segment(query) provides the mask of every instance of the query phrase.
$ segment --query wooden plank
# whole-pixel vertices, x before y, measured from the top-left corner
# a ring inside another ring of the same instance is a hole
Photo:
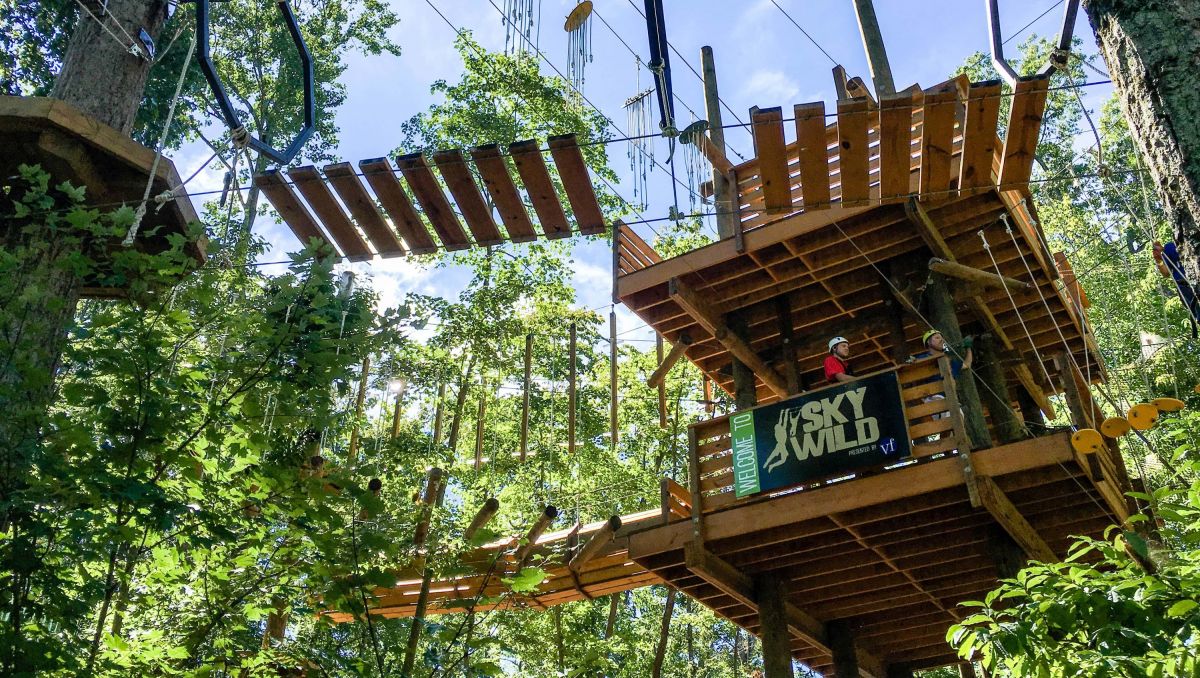
[[[327,164],[323,169],[326,176],[362,230],[380,255],[384,257],[405,255],[404,247],[388,225],[350,163],[349,162]]]
[[[488,246],[498,244],[504,240],[495,223],[491,213],[461,151],[456,149],[435,152],[432,157],[457,206],[473,235],[477,246]]]
[[[881,98],[879,112],[880,138],[879,150],[880,162],[880,198],[883,203],[899,202],[910,193],[913,96],[909,93]]]
[[[434,230],[445,248],[450,251],[465,249],[471,247],[471,243],[421,152],[396,157],[396,163]]]
[[[528,140],[514,143],[509,146],[509,152],[527,193],[534,207],[544,234],[552,239],[570,236],[570,227],[545,163],[541,150],[536,141]]]
[[[709,307],[691,287],[678,278],[672,278],[669,285],[669,295],[707,330],[728,350],[731,355],[742,362],[778,396],[787,398],[788,394],[786,380],[756,354],[746,341],[738,336],[727,327],[723,319],[713,313]]]
[[[1036,77],[1022,78],[1017,81],[1014,91],[999,175],[999,186],[1005,189],[1019,188],[1028,183],[1032,170],[1048,93],[1049,77]]]
[[[919,191],[923,199],[944,200],[951,198],[951,171],[955,125],[955,116],[958,105],[958,87],[952,82],[926,91],[924,97],[924,111],[921,138],[921,170]]]
[[[969,98],[966,105],[962,157],[960,165],[959,186],[960,195],[972,194],[992,186],[992,169],[997,150],[996,131],[999,117],[1001,90],[1001,81],[988,81],[972,84],[969,90]]]
[[[283,178],[278,170],[272,169],[255,176],[255,183],[275,208],[279,215],[303,245],[307,246],[314,239],[324,243],[332,249],[332,245],[290,185]]]
[[[751,109],[750,113],[755,152],[759,160],[759,171],[766,210],[770,213],[786,212],[792,209],[791,190],[782,119],[782,109],[778,107],[762,109],[756,107]]]
[[[500,215],[510,240],[514,242],[528,242],[536,239],[537,235],[523,201],[511,177],[498,145],[492,144],[477,147],[470,152],[490,197]]]
[[[828,209],[831,198],[828,160],[829,156],[825,119],[825,108],[823,102],[794,105],[794,114],[798,148],[803,206],[805,210]]]
[[[838,100],[837,128],[839,149],[841,200],[843,206],[856,207],[867,203],[869,198],[869,154],[868,137],[869,109],[867,100],[863,99]]]
[[[1031,559],[1046,563],[1058,562],[1058,557],[1033,527],[1020,513],[991,477],[984,475],[976,475],[977,488],[983,505],[988,511]]]
[[[420,216],[396,176],[387,158],[374,158],[360,161],[358,166],[391,220],[394,227],[412,254],[425,254],[435,252],[437,247]]]
[[[605,231],[605,223],[585,161],[575,135],[569,134],[549,137],[548,145],[580,232],[585,235],[594,235]]]
[[[366,243],[356,230],[315,167],[309,165],[288,169],[288,176],[306,200],[346,257],[352,261],[363,261],[371,259],[372,255]]]

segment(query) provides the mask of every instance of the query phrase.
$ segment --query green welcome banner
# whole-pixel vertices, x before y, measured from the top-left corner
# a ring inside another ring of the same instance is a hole
[[[897,462],[911,455],[911,446],[897,375],[893,370],[807,393],[785,401],[734,414],[730,417],[735,496],[739,498],[812,480],[848,473],[862,468]]]

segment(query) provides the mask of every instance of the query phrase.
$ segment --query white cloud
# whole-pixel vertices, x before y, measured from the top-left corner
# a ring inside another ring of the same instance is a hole
[[[743,99],[756,102],[763,107],[784,106],[798,101],[796,97],[800,92],[800,86],[795,79],[778,70],[757,70],[750,75],[741,87],[741,95]]]

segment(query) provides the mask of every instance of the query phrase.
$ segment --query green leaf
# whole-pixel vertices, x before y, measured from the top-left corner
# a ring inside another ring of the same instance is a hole
[[[521,569],[514,577],[502,580],[508,584],[513,591],[519,593],[526,593],[535,591],[540,584],[547,578],[547,574],[543,569],[535,567],[527,567]]]
[[[1186,615],[1199,605],[1196,600],[1188,599],[1176,601],[1167,611],[1167,615],[1173,617],[1181,617]]]

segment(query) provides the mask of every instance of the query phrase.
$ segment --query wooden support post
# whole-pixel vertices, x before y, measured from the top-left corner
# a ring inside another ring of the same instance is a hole
[[[715,399],[712,380],[708,379],[706,375],[702,379],[703,391],[705,402],[705,413],[710,416],[714,414],[715,410]]]
[[[700,479],[700,465],[698,453],[698,441],[694,426],[688,428],[688,470],[689,476],[688,487],[692,500],[691,513],[692,539],[701,544],[704,542],[703,519],[703,498]]]
[[[835,620],[826,623],[826,633],[832,654],[834,666],[834,677],[839,678],[858,678],[859,674],[858,660],[855,645],[854,633],[848,622],[844,620]]]
[[[499,510],[500,504],[499,500],[493,497],[486,500],[469,525],[464,533],[464,537],[467,541],[471,541],[477,532],[484,527],[492,520]]]
[[[735,406],[738,410],[754,407],[757,403],[756,377],[753,369],[737,357],[732,358],[732,368],[735,396]],[[730,314],[727,321],[728,325],[725,331],[735,339],[744,343],[747,330],[744,318],[739,314]]]
[[[975,372],[983,386],[981,397],[989,413],[1000,444],[1006,444],[1018,441],[1025,437],[1021,423],[1012,409],[1006,378],[999,362],[998,351],[993,338],[983,335],[975,344]]]
[[[895,86],[885,46],[872,0],[853,0],[866,53],[871,77],[874,85],[877,97],[881,99],[895,94]]]
[[[709,123],[708,141],[724,155],[726,149],[713,52],[711,46],[702,46],[701,51],[702,70],[707,119]],[[713,173],[714,205],[716,213],[716,221],[719,240],[733,237],[737,218],[734,201],[737,195],[737,184],[731,183],[727,175],[714,166]]]
[[[577,395],[576,391],[577,371],[577,328],[576,323],[572,322],[569,328],[569,342],[568,359],[569,363],[568,384],[568,455],[573,457],[575,452],[576,438],[576,423]]]
[[[958,664],[960,678],[977,678],[976,672],[972,663],[968,662]]]
[[[401,420],[402,404],[404,393],[405,392],[402,390],[396,394],[396,399],[394,407],[392,425],[390,435],[390,439],[394,441],[398,437]]]
[[[414,533],[414,544],[418,550],[418,556],[423,574],[417,601],[409,631],[403,663],[400,674],[404,678],[412,678],[416,652],[427,608],[432,571],[427,564],[425,554],[425,541],[429,531],[429,524],[434,503],[439,501],[444,484],[442,469],[435,467],[428,471],[425,487],[420,499],[422,505],[422,517]]]
[[[1002,289],[1006,287],[1014,294],[1031,292],[1035,290],[1032,285],[1018,280],[954,262],[938,257],[929,259],[929,269],[935,272],[989,289]]]
[[[612,543],[615,532],[621,528],[621,519],[617,516],[611,516],[576,553],[570,560],[568,564],[568,568],[577,572],[589,561],[597,555],[606,546]]]
[[[659,378],[657,388],[657,397],[660,428],[666,429],[668,425],[667,416],[667,409],[665,379]],[[656,356],[658,364],[662,366],[664,359],[664,344],[662,335],[656,333]]]
[[[954,433],[954,440],[958,447],[958,458],[968,490],[971,507],[980,507],[982,503],[977,486],[976,476],[971,459],[971,443],[967,434],[961,406],[958,395],[958,391],[952,371],[949,358],[943,354],[938,360],[938,368],[942,379],[947,410],[949,412]]]
[[[801,390],[801,382],[795,346],[794,329],[790,301],[786,295],[781,295],[775,299],[775,307],[782,344],[782,359],[784,363],[784,374],[789,394],[798,394]]]
[[[849,78],[846,70],[841,64],[833,66],[832,75],[835,87],[836,99],[841,100],[850,98],[847,88]]]
[[[485,428],[487,399],[487,386],[486,381],[481,381],[481,390],[477,416],[474,455],[474,468],[476,471],[481,470],[483,461],[483,455]]]
[[[648,387],[662,387],[665,381],[666,376],[677,362],[684,356],[684,352],[691,344],[689,337],[687,335],[681,334],[673,344],[671,349],[667,354],[665,358],[659,356],[659,365],[647,380]],[[661,346],[662,338],[660,334],[658,339]]]
[[[791,644],[785,607],[786,603],[786,583],[781,574],[766,573],[754,578],[754,596],[758,605],[759,618],[765,678],[793,678]]]
[[[953,298],[948,282],[942,274],[931,273],[927,282],[925,296],[929,304],[929,318],[935,329],[939,331],[948,345],[956,348],[961,346],[962,336]],[[982,405],[971,370],[962,370],[957,382],[957,394],[964,414],[966,427],[972,449],[985,449],[991,447],[992,443],[983,412]]]
[[[1057,562],[1058,558],[1040,535],[1019,512],[1004,493],[988,475],[977,475],[976,480],[982,504],[1003,528],[1031,559],[1047,563]]]
[[[1063,350],[1054,355],[1054,360],[1058,368],[1060,381],[1068,406],[1072,422],[1077,428],[1095,428],[1095,423],[1091,415],[1091,408],[1085,405],[1082,393],[1073,373],[1074,368],[1069,355]]]
[[[1037,434],[1045,430],[1045,421],[1041,408],[1035,399],[1023,384],[1017,388],[1016,399],[1018,406],[1025,428],[1031,432]]]
[[[610,311],[609,317],[610,353],[610,432],[611,450],[615,453],[618,446],[619,419],[618,414],[618,393],[619,385],[617,331],[616,316],[615,311]]]
[[[526,461],[528,453],[528,442],[532,372],[532,359],[533,333],[526,334],[525,345],[522,396],[522,407],[519,449],[520,458],[522,462]]]
[[[614,634],[619,600],[622,594],[619,593],[609,594],[609,609],[603,638],[607,641]]]
[[[370,357],[368,356],[363,359],[360,382],[355,402],[354,421],[347,453],[347,466],[354,466],[360,437],[359,424],[364,405],[370,370]]]
[[[438,387],[437,397],[435,405],[435,410],[432,437],[434,448],[437,449],[441,439],[443,419],[443,403],[445,395],[446,385],[442,382]]]
[[[558,509],[551,505],[546,507],[532,526],[514,553],[514,557],[518,570],[523,567],[538,539],[551,523],[558,515]]]

